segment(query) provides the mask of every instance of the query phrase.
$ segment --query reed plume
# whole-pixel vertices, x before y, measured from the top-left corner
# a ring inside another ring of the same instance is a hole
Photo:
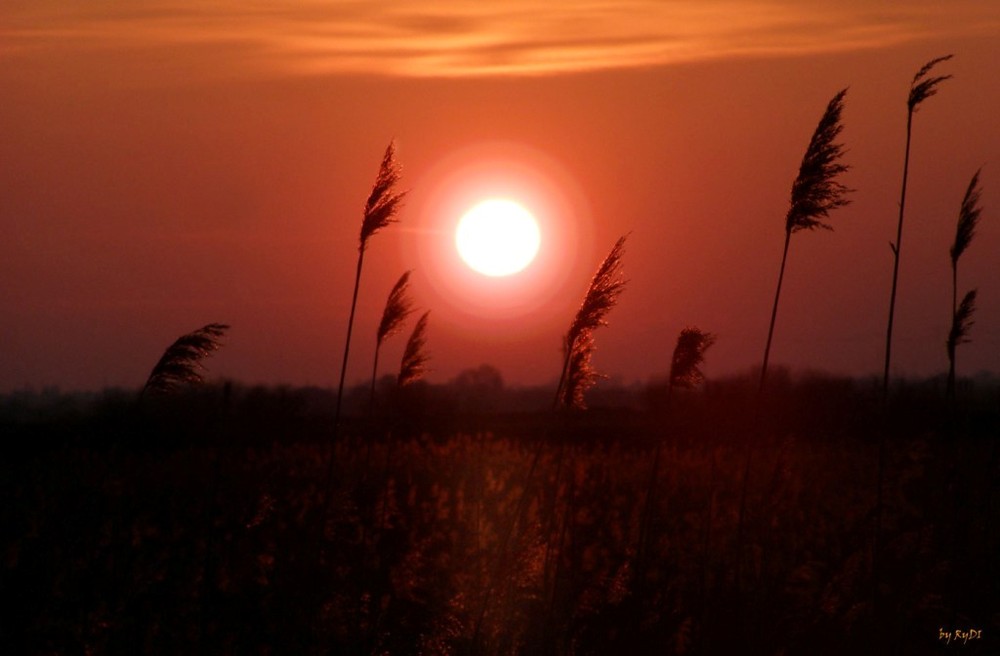
[[[180,337],[168,347],[149,375],[140,393],[140,399],[147,393],[168,393],[185,384],[196,384],[203,381],[201,360],[222,347],[221,339],[229,328],[226,324],[212,323]]]
[[[966,293],[954,314],[952,324],[947,342],[947,347],[952,360],[954,359],[954,351],[958,344],[970,343],[969,335],[971,328],[974,323],[972,319],[975,309],[975,305],[977,290],[974,289]]]
[[[963,198],[957,223],[955,240],[949,252],[952,260],[953,270],[957,267],[958,260],[968,247],[972,240],[981,215],[982,209],[979,204],[981,196],[981,189],[978,184],[981,169],[976,172],[971,180]]]
[[[951,78],[951,75],[929,75],[935,66],[952,58],[950,54],[929,61],[921,67],[912,79],[907,101],[907,116],[904,161],[896,240],[889,244],[893,254],[893,274],[890,295],[883,376],[882,403],[886,402],[888,395],[892,340],[894,321],[894,310],[897,293],[907,185],[912,132],[913,115],[924,101],[937,93],[937,88],[940,83]]]
[[[627,282],[622,275],[622,260],[626,236],[621,236],[599,267],[592,280],[587,293],[568,330],[563,343],[564,361],[555,399],[555,405],[579,407],[576,402],[582,403],[582,395],[598,378],[590,365],[590,357],[594,349],[592,332],[606,323],[605,317],[615,305]]]
[[[672,358],[668,388],[668,397],[671,390],[676,387],[687,388],[695,387],[704,380],[704,375],[699,366],[704,362],[704,352],[715,343],[715,335],[702,331],[696,327],[682,329],[678,337]]]
[[[412,302],[408,295],[408,287],[410,271],[406,271],[392,288],[386,302],[382,317],[376,332],[376,342],[373,367],[369,412],[373,410],[379,355],[380,349],[384,341],[398,333],[402,328],[405,321],[413,311]]]
[[[426,345],[426,333],[429,311],[426,311],[418,320],[407,342],[401,361],[400,371],[397,380],[398,387],[405,387],[421,379],[426,372],[426,362],[430,359],[425,349]]]
[[[946,345],[949,361],[949,369],[946,390],[946,396],[949,402],[954,402],[956,386],[956,364],[955,357],[957,344],[966,343],[975,296],[975,289],[967,295],[959,306],[957,295],[957,269],[959,259],[971,243],[982,212],[980,204],[981,190],[979,184],[980,168],[973,176],[963,198],[959,213],[954,241],[950,249],[952,269],[952,325]]]
[[[375,183],[367,201],[365,205],[364,216],[361,228],[359,250],[363,252],[367,246],[368,239],[381,229],[397,221],[396,216],[406,192],[396,192],[395,187],[400,178],[400,168],[396,162],[394,143],[390,142],[384,154]]]
[[[830,101],[811,139],[792,187],[790,207],[786,216],[786,234],[781,265],[761,371],[759,385],[761,392],[765,387],[770,351],[791,235],[800,230],[811,230],[818,227],[831,230],[831,226],[825,222],[830,212],[849,203],[846,194],[851,190],[836,179],[850,167],[840,162],[845,149],[836,140],[843,128],[841,120],[846,88],[836,94]]]
[[[942,82],[952,77],[951,75],[935,76],[928,77],[929,72],[938,64],[951,59],[954,55],[950,54],[930,60],[916,73],[912,81],[907,103],[910,112],[915,112],[923,101],[937,93],[937,86]]]

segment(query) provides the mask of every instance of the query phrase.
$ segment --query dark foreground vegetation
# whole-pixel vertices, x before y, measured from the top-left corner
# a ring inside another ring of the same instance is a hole
[[[0,461],[0,585],[6,609],[0,621],[0,653],[13,654],[846,654],[1000,653],[1000,493],[997,489],[1000,387],[991,381],[959,382],[957,409],[947,410],[944,379],[896,385],[884,414],[879,405],[881,382],[772,374],[769,390],[759,402],[752,377],[707,383],[702,389],[676,393],[665,413],[663,388],[595,389],[587,413],[551,413],[551,390],[507,390],[487,367],[445,386],[413,385],[402,396],[378,395],[377,419],[367,419],[368,387],[348,393],[340,436],[332,445],[333,395],[324,391],[213,386],[136,405],[135,394],[110,392],[87,398],[50,394],[14,394],[0,400],[4,456]],[[881,434],[887,445],[879,582],[873,586],[872,557],[877,451]],[[639,558],[639,532],[653,449],[664,442],[646,547]],[[754,447],[745,528],[738,531],[741,478],[748,444]],[[325,469],[332,448],[335,466],[327,517],[322,517]]]

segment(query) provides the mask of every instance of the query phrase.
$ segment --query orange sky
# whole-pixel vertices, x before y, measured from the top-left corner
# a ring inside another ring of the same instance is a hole
[[[948,252],[962,195],[974,171],[983,165],[983,219],[975,241],[961,261],[959,286],[980,288],[977,324],[959,354],[959,372],[1000,371],[1000,223],[998,203],[1000,6],[990,2],[913,2],[888,9],[869,2],[578,2],[554,12],[549,3],[366,3],[290,1],[280,10],[174,0],[123,11],[119,2],[31,1],[0,7],[0,270],[0,391],[49,385],[70,389],[140,385],[165,346],[180,334],[214,321],[233,325],[224,350],[207,362],[212,376],[252,382],[333,385],[339,370],[362,208],[386,143],[395,137],[409,195],[398,224],[373,237],[366,260],[348,380],[369,376],[375,326],[387,293],[402,271],[413,268],[412,295],[430,316],[431,380],[444,381],[482,361],[496,364],[510,383],[546,383],[558,378],[560,340],[597,264],[621,233],[630,232],[625,264],[630,285],[597,338],[596,367],[628,382],[664,373],[677,331],[691,324],[719,334],[705,370],[715,377],[745,370],[761,360],[779,262],[790,184],[825,103],[849,85],[844,120],[853,203],[831,216],[834,232],[798,233],[793,237],[772,354],[773,363],[857,375],[881,370],[905,126],[905,100],[911,76],[927,59],[954,52],[941,71],[955,75],[916,114],[894,357],[897,374],[930,375],[947,370],[945,343],[951,302]],[[529,199],[548,227],[540,263],[516,279],[488,282],[454,266],[449,227],[465,202],[480,194],[512,193]],[[395,368],[404,339],[397,336],[382,352],[385,373]]]

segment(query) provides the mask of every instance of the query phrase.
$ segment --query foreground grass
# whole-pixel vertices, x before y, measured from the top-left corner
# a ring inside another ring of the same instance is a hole
[[[479,648],[483,653],[666,654],[780,653],[841,654],[892,648],[908,655],[958,648],[943,642],[938,631],[981,630],[983,636],[962,646],[964,653],[990,653],[1000,634],[1000,579],[997,495],[996,396],[991,391],[956,424],[939,419],[933,388],[902,389],[888,437],[881,596],[887,609],[876,624],[871,608],[870,565],[878,423],[872,410],[877,390],[848,381],[817,380],[774,386],[751,476],[739,598],[733,580],[747,400],[746,387],[718,385],[678,399],[667,423],[655,406],[601,410],[558,422],[545,413],[467,414],[425,399],[426,414],[388,427],[345,423],[339,443],[328,444],[329,416],[291,392],[258,390],[194,398],[138,415],[126,404],[8,419],[1,482],[3,492],[0,588],[9,603],[0,628],[0,650],[6,653],[467,653],[480,602],[494,571],[502,534],[520,497],[539,439],[548,443],[484,624]],[[657,440],[665,443],[642,581],[635,578],[635,548],[651,458]],[[332,498],[320,550],[313,530],[321,510],[326,462],[335,462]],[[559,441],[565,442],[563,473],[555,480]],[[370,438],[375,439],[368,471],[364,466]]]

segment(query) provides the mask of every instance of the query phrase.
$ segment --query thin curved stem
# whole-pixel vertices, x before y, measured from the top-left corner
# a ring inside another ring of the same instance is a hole
[[[765,387],[768,368],[769,358],[778,307],[790,242],[791,230],[786,230],[786,235],[774,302],[771,315],[768,336],[765,348],[760,377],[758,391],[762,393]]]
[[[358,258],[354,286],[346,336],[344,353],[340,375],[334,419],[333,434],[331,439],[330,454],[328,458],[327,467],[323,489],[324,493],[320,523],[320,539],[322,543],[323,527],[326,521],[329,505],[335,454],[335,445],[339,432],[343,394],[353,325],[363,263],[364,249],[360,248]]]
[[[909,110],[907,120],[906,139],[903,174],[896,240],[891,246],[894,258],[892,285],[891,289],[884,364],[882,396],[882,404],[886,403],[888,394],[891,358],[891,351],[894,320],[894,313],[898,284],[898,279],[904,218],[910,149],[913,110]]]

